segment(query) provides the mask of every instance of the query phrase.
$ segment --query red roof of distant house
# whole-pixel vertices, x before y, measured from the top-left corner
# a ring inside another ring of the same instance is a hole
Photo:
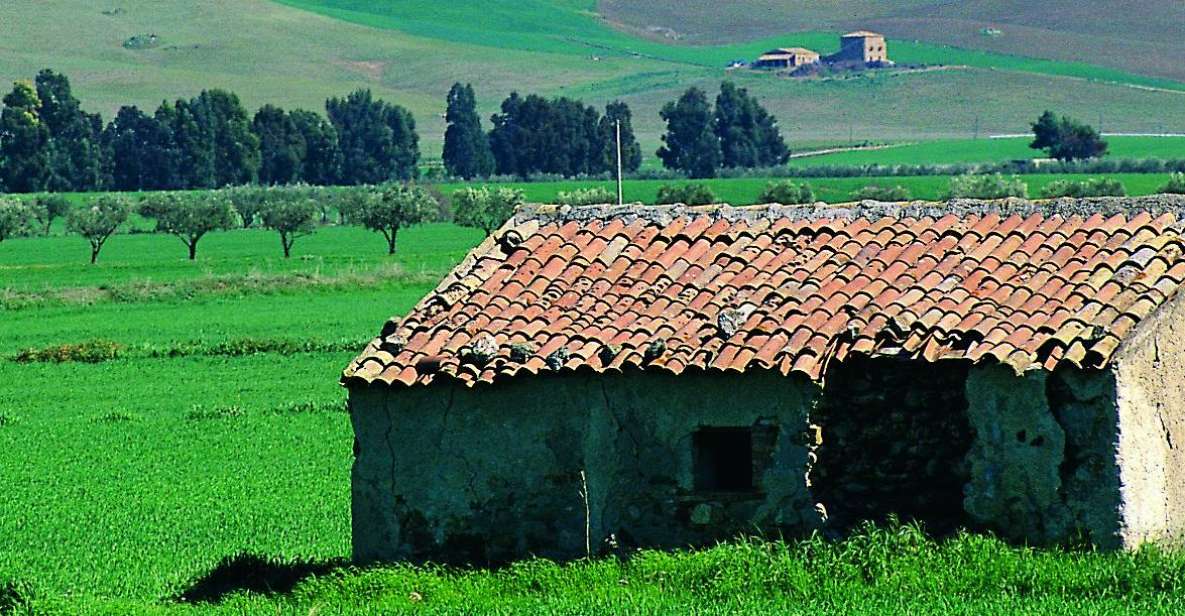
[[[525,374],[581,369],[601,372],[635,368],[679,373],[692,369],[732,371],[760,368],[821,378],[829,364],[855,353],[903,356],[930,361],[952,358],[1006,363],[1018,372],[1067,364],[1102,367],[1137,324],[1177,293],[1185,277],[1185,247],[1180,236],[1185,198],[1161,196],[1034,203],[1024,201],[729,207],[638,206],[570,208],[528,206],[475,250],[403,319],[393,320],[344,373],[344,383],[424,384],[446,376],[471,384]]]

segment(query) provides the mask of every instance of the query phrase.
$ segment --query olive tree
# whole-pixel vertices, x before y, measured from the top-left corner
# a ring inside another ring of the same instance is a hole
[[[228,198],[220,191],[209,191],[201,193],[158,193],[145,199],[140,208],[140,215],[156,220],[156,231],[175,235],[188,247],[188,258],[195,261],[197,245],[206,234],[212,231],[232,228],[237,222],[234,210]]]
[[[296,239],[313,233],[316,229],[316,220],[319,214],[319,209],[313,199],[295,193],[269,200],[262,211],[262,225],[279,233],[284,257],[289,259],[292,246]]]
[[[525,199],[522,190],[498,187],[493,189],[484,186],[480,188],[466,188],[455,191],[452,196],[453,216],[456,223],[464,226],[482,229],[487,236],[500,227],[514,214],[516,208],[524,203]]]
[[[380,187],[360,202],[354,215],[359,223],[366,228],[383,234],[387,241],[389,255],[395,254],[397,235],[400,229],[431,220],[436,213],[438,204],[429,192],[417,186],[390,184]]]
[[[89,241],[91,248],[90,264],[95,264],[103,247],[108,240],[128,218],[132,208],[130,202],[123,196],[107,195],[91,200],[85,207],[72,210],[67,216],[67,230],[81,236]]]
[[[44,231],[45,235],[49,235],[53,222],[58,218],[65,217],[70,211],[70,203],[65,197],[55,194],[46,194],[38,197],[35,202],[37,209],[37,215],[44,224]]]
[[[33,208],[21,200],[0,197],[0,242],[5,240],[28,232],[34,221],[35,215]]]
[[[239,186],[223,189],[225,195],[240,218],[243,228],[250,228],[259,220],[267,202],[268,189],[255,186]]]

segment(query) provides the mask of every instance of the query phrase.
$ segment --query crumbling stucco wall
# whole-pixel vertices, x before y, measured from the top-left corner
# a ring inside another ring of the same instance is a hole
[[[1089,542],[1107,549],[1120,545],[1118,470],[1115,463],[1117,422],[1114,376],[1108,371],[1059,370],[1051,374],[1038,370],[1019,376],[1003,365],[985,365],[972,368],[967,381],[968,415],[976,434],[968,459],[972,470],[965,491],[964,507],[975,523],[1011,539],[1040,544],[1063,544]]]
[[[1119,465],[1123,502],[1123,541],[1129,548],[1150,541],[1174,544],[1185,544],[1185,296],[1178,296],[1165,305],[1151,318],[1143,322],[1118,352],[1115,361],[1118,388],[1117,396],[1119,419]]]
[[[589,497],[588,527],[594,553],[616,546],[682,546],[722,539],[741,531],[798,532],[815,526],[819,520],[805,483],[807,414],[819,388],[806,380],[757,371],[744,374],[651,374],[542,376],[473,389],[446,383],[421,388],[353,387],[349,396],[358,445],[353,475],[353,542],[356,561],[424,559],[490,563],[531,554],[564,559],[584,555],[586,518],[580,473],[585,472]],[[745,427],[753,429],[753,490],[748,493],[711,494],[695,488],[691,437],[700,427]]]

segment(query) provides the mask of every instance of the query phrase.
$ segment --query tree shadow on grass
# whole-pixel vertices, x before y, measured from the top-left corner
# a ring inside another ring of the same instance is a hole
[[[223,559],[216,567],[194,582],[176,597],[177,601],[188,603],[218,603],[229,595],[244,591],[268,595],[291,592],[297,584],[308,577],[323,575],[335,569],[348,565],[348,561],[341,559],[322,561],[293,560],[289,561],[252,554],[240,554]]]

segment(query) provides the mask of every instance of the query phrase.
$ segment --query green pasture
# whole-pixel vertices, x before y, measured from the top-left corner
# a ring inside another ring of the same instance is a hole
[[[925,72],[875,72],[801,81],[747,70],[725,71],[727,61],[750,58],[770,46],[805,45],[825,51],[835,48],[837,31],[788,23],[786,36],[739,36],[714,47],[671,44],[619,29],[598,16],[593,2],[575,0],[476,3],[348,2],[340,0],[245,0],[233,3],[199,4],[177,0],[122,5],[117,13],[83,0],[12,0],[0,7],[0,20],[13,24],[0,45],[0,73],[6,80],[29,79],[48,66],[69,76],[85,108],[110,118],[119,105],[132,104],[152,110],[163,100],[194,96],[205,87],[235,90],[250,110],[266,103],[323,111],[324,100],[365,86],[379,97],[408,107],[415,115],[425,158],[440,157],[445,94],[454,81],[473,83],[485,123],[510,91],[572,96],[597,106],[619,98],[633,109],[637,136],[651,165],[663,130],[658,109],[692,85],[714,92],[722,79],[732,79],[750,89],[776,116],[792,149],[849,141],[900,142],[973,136],[977,122],[982,134],[1017,133],[1047,108],[1092,122],[1102,112],[1110,132],[1185,131],[1185,110],[1178,84],[1095,67],[896,40],[890,44],[901,63],[942,64],[950,69]],[[131,50],[121,47],[126,38],[145,33],[158,33],[163,44],[153,49]]]
[[[772,47],[803,46],[827,54],[838,50],[838,32],[799,32],[724,45],[700,46],[665,44],[614,30],[597,13],[597,2],[589,0],[463,1],[440,5],[404,0],[365,2],[357,0],[277,0],[281,3],[376,28],[396,30],[420,37],[536,52],[579,55],[602,54],[639,57],[707,67],[721,67],[734,59],[751,59]],[[1185,84],[1082,63],[1037,59],[909,41],[889,40],[893,59],[900,64],[955,65],[1023,72],[1173,89],[1185,91]]]
[[[742,541],[699,552],[645,552],[567,565],[528,560],[500,570],[453,570],[404,566],[350,569],[349,493],[352,435],[337,378],[342,368],[388,317],[406,312],[479,239],[480,232],[441,223],[404,229],[396,257],[386,257],[380,237],[351,227],[325,227],[297,243],[297,256],[283,261],[273,234],[258,229],[212,233],[191,263],[172,237],[139,233],[114,236],[97,267],[86,265],[82,241],[61,233],[0,243],[0,474],[6,483],[0,511],[0,605],[31,605],[32,613],[89,614],[707,613],[924,614],[983,612],[1050,614],[1174,613],[1185,606],[1185,556],[1148,550],[1134,555],[1023,549],[986,538],[927,539],[909,527],[870,531],[844,541]],[[121,353],[98,363],[17,362],[21,350],[83,343],[103,340]],[[719,192],[742,202],[763,180],[718,180]],[[334,351],[286,352],[284,342],[309,343]],[[553,192],[576,184],[531,185]],[[644,196],[650,184],[630,187],[631,195]]]
[[[795,158],[790,161],[791,166],[802,167],[822,165],[924,165],[1001,162],[1045,157],[1043,152],[1029,148],[1030,137],[1015,138],[992,138],[937,140],[912,143],[888,144],[880,149],[839,152]],[[1106,159],[1185,159],[1185,137],[1106,136],[1109,149]]]

